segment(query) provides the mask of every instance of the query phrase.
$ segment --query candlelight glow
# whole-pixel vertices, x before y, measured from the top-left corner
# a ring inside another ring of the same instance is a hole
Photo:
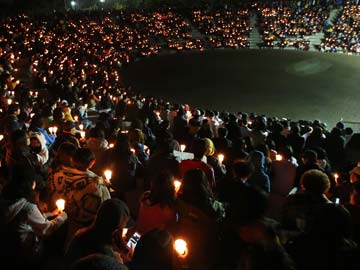
[[[82,124],[80,124],[79,127],[80,130],[83,130],[84,129],[84,125]],[[77,121],[77,120],[76,119],[76,121]]]
[[[134,148],[131,148],[130,150],[134,155],[135,153],[136,152]]]
[[[282,155],[278,154],[277,153],[275,159],[278,161],[284,160],[283,159]]]
[[[128,231],[128,229],[127,228],[123,228],[122,233],[122,237],[125,238]]]
[[[181,143],[180,148],[181,152],[184,152],[186,148],[186,145],[182,144]]]
[[[78,121],[78,116],[74,116],[74,119],[77,123]]]
[[[80,131],[80,134],[82,138],[85,138],[86,134],[85,131]]]
[[[4,138],[4,135],[0,134],[0,140],[1,142]]]
[[[65,208],[65,200],[63,199],[59,199],[56,201],[56,205],[59,211],[63,211]]]
[[[188,252],[187,243],[182,239],[176,239],[174,243],[174,247],[176,251],[180,257],[186,257]]]
[[[219,154],[218,157],[219,162],[222,163],[224,160],[225,156],[223,154]]]
[[[110,182],[110,181],[112,177],[112,171],[110,170],[105,170],[104,173],[104,175],[107,181]]]
[[[53,133],[56,134],[58,129],[55,125],[53,128]]]
[[[12,103],[12,99],[8,99],[7,101],[8,105],[11,105]]]
[[[114,143],[110,143],[109,146],[109,148],[114,148]]]
[[[175,192],[178,193],[182,184],[179,180],[174,180],[173,184],[174,183]]]

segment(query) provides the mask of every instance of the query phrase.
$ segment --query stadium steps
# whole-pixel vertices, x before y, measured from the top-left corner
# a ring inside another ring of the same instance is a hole
[[[318,48],[318,47],[322,42],[322,41],[324,38],[324,34],[322,31],[311,36],[306,37],[310,40],[310,46],[311,44],[310,51],[319,51]],[[333,24],[335,19],[340,11],[340,9],[336,8],[337,9],[332,9],[329,16],[328,21],[332,26]]]
[[[250,17],[250,27],[252,27],[252,31],[250,32],[249,39],[250,45],[250,49],[257,49],[259,48],[258,44],[262,42],[262,35],[261,35],[257,26],[258,17],[257,17],[256,13],[252,13]]]

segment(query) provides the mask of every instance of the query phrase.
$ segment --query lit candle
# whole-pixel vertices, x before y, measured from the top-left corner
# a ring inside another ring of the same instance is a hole
[[[184,152],[186,148],[186,145],[182,144],[181,143],[180,148],[181,152]]]
[[[134,155],[135,153],[136,152],[134,148],[131,148],[130,150]]]
[[[54,127],[49,127],[49,131],[52,135],[54,133],[53,128]]]
[[[74,119],[77,123],[78,121],[78,116],[76,116],[78,115],[74,116]]]
[[[127,228],[123,228],[122,233],[122,238],[125,239],[126,237],[126,233],[127,235],[128,229]]]
[[[65,200],[63,199],[59,199],[56,201],[56,205],[59,211],[63,211],[65,208]]]
[[[4,138],[4,135],[0,134],[0,140],[1,142]]]
[[[174,183],[175,192],[178,193],[182,184],[179,180],[174,180],[173,185]]]
[[[177,253],[180,257],[186,257],[188,252],[187,243],[182,239],[179,239],[175,240],[174,244],[174,248]]]
[[[112,171],[110,170],[105,170],[104,173],[105,178],[108,183],[110,183],[110,181],[112,177]]]
[[[109,146],[109,148],[114,148],[114,143],[110,143]]]
[[[283,158],[282,155],[278,154],[277,153],[275,157],[276,161],[280,161],[284,159]]]
[[[12,99],[8,99],[7,101],[8,105],[11,105],[12,103]]]
[[[225,156],[223,154],[219,154],[218,157],[219,163],[220,161],[221,165],[224,160]]]
[[[53,134],[56,134],[58,129],[55,125],[53,128]]]
[[[31,113],[30,116],[30,118],[34,118],[33,117],[35,114],[36,113]]]
[[[85,125],[81,124],[79,126],[80,130],[83,130],[84,126]]]
[[[335,182],[338,184],[339,173],[338,175],[338,173],[334,173]]]
[[[85,138],[86,133],[84,132],[86,131],[80,131],[80,134],[82,138]]]

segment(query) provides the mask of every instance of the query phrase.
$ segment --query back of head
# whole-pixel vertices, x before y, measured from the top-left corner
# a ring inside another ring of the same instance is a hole
[[[305,150],[302,156],[305,162],[305,163],[310,164],[315,164],[317,160],[318,159],[317,154],[315,151],[311,150]]]
[[[314,170],[309,170],[307,171],[301,176],[300,183],[304,190],[314,195],[320,195],[325,193],[330,187],[330,181],[327,175],[323,172],[319,170],[313,169]]]
[[[15,130],[15,131],[11,133],[10,138],[10,142],[12,147],[15,148],[19,148],[23,147],[27,145],[28,137],[25,131],[21,130]]]
[[[200,158],[200,159],[205,155],[207,147],[206,148],[206,143],[204,139],[195,139],[191,147],[191,151],[194,155],[195,158]]]
[[[249,186],[238,183],[238,185],[232,185],[232,194],[236,195],[229,198],[229,205],[227,209],[227,218],[228,222],[234,226],[241,226],[246,224],[250,224],[260,220],[264,217],[268,207],[268,198],[267,194],[263,191],[254,187]]]
[[[251,167],[249,163],[245,161],[240,160],[233,162],[233,173],[235,178],[238,178],[245,179],[249,177],[251,173]]]
[[[76,152],[74,157],[73,159],[74,167],[80,170],[84,170],[83,171],[88,169],[91,167],[91,163],[95,161],[95,156],[92,150],[85,148],[79,148]]]
[[[56,154],[56,160],[62,165],[69,167],[71,167],[73,162],[73,158],[75,155],[77,151],[77,149],[75,145],[71,143],[65,142],[60,145]]]
[[[111,198],[112,199],[105,200],[100,206],[97,212],[96,218],[94,222],[96,229],[104,232],[106,231],[112,233],[116,229],[120,227],[120,226],[124,228],[130,217],[130,211],[128,207],[124,202],[119,199]]]
[[[173,257],[173,241],[171,236],[166,230],[155,229],[150,231],[142,236],[139,241],[135,248],[132,263],[134,265],[134,269],[141,270],[155,269],[158,270],[172,270],[173,268],[172,255]]]
[[[181,188],[181,199],[189,203],[199,207],[207,203],[210,197],[213,197],[213,195],[205,174],[202,170],[198,169],[191,169],[186,172],[184,176]]]
[[[175,198],[175,192],[173,182],[173,175],[169,172],[165,170],[158,174],[156,178],[155,177],[151,183],[151,188],[150,199],[153,204],[160,204],[160,206],[170,206],[174,204]]]

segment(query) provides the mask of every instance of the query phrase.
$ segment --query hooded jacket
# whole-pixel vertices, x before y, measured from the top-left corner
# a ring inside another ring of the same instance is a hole
[[[265,157],[263,153],[259,151],[252,151],[247,159],[253,167],[253,172],[249,179],[247,181],[249,185],[256,186],[262,189],[267,192],[270,192],[270,180],[268,175],[266,172],[266,165],[265,161],[266,161]]]
[[[14,252],[23,254],[25,256],[35,255],[36,249],[40,242],[41,238],[48,236],[62,225],[67,220],[67,214],[63,212],[55,218],[50,221],[46,219],[35,204],[31,203],[24,198],[21,198],[8,206],[5,212],[5,223],[10,229],[10,230],[7,236],[11,243],[8,252]],[[12,246],[15,250],[10,250]]]
[[[41,147],[41,151],[38,153],[36,153],[37,158],[39,162],[41,165],[42,166],[47,162],[49,158],[49,154],[48,150],[46,146],[46,140],[44,135],[40,132],[31,132],[30,134],[30,138],[36,138],[40,143]]]

